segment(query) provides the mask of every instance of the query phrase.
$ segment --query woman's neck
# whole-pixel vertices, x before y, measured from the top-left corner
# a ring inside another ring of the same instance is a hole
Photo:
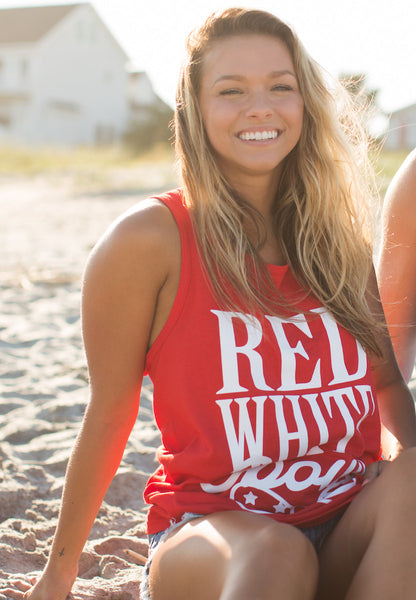
[[[241,198],[252,206],[261,214],[267,225],[271,225],[273,208],[275,200],[278,180],[278,175],[266,178],[265,176],[241,178],[236,183],[232,182],[233,187],[238,193]]]
[[[282,265],[286,264],[286,259],[281,249],[281,245],[279,241],[276,237],[273,219],[273,208],[276,196],[277,178],[273,181],[265,181],[260,178],[256,179],[251,177],[246,180],[241,179],[237,184],[233,186],[241,198],[252,206],[263,217],[264,239],[259,250],[259,254],[265,262],[276,265]],[[246,232],[255,244],[258,231],[252,222],[246,222]]]

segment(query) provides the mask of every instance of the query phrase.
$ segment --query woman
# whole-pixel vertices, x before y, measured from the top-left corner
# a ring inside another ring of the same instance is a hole
[[[154,383],[154,409],[164,445],[158,451],[160,466],[145,488],[151,551],[141,597],[156,600],[272,599],[413,598],[415,586],[414,476],[416,431],[412,399],[396,364],[388,337],[384,333],[368,241],[355,206],[363,206],[364,191],[348,144],[335,115],[335,103],[318,66],[307,55],[291,29],[267,12],[231,9],[208,19],[188,40],[188,55],[180,77],[176,115],[176,142],[184,187],[141,204],[112,227],[94,250],[86,270],[83,299],[83,327],[91,381],[91,399],[68,468],[59,522],[47,567],[35,587],[25,595],[32,600],[65,600],[77,573],[77,561],[106,490],[116,470],[137,415],[141,378],[148,371]],[[383,423],[383,453],[392,464],[381,461],[380,416]]]
[[[378,267],[378,273],[380,292],[389,329],[398,363],[406,381],[409,381],[414,367],[416,355],[416,193],[416,149],[406,159],[392,181],[387,191],[383,208],[383,235]]]

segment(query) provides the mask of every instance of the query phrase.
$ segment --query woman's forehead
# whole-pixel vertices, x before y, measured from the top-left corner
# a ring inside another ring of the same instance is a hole
[[[209,47],[204,54],[202,63],[203,73],[215,78],[225,75],[236,75],[261,71],[265,73],[279,72],[286,70],[294,73],[293,62],[289,50],[284,42],[279,38],[268,35],[250,34],[229,36],[211,42]]]

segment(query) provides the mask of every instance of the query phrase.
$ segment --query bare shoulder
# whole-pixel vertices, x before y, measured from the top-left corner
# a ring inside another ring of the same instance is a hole
[[[138,203],[122,215],[109,229],[109,233],[113,233],[116,237],[119,233],[123,238],[127,233],[128,239],[139,241],[144,240],[150,242],[168,241],[178,237],[178,230],[171,212],[166,205],[156,198],[149,198]]]
[[[157,279],[162,280],[167,277],[168,273],[180,251],[180,237],[175,221],[169,209],[161,202],[156,199],[148,199],[140,202],[114,222],[104,234],[95,247],[92,252],[87,265],[86,273],[96,270],[103,266],[108,270],[126,271],[147,273],[151,279]]]
[[[176,243],[179,239],[179,233],[177,227],[170,210],[162,202],[155,198],[151,198],[140,202],[121,215],[108,229],[104,234],[94,250],[99,252],[108,246],[114,249],[118,247],[131,250],[135,247],[141,250],[145,250],[148,246],[152,251],[159,247],[162,251],[170,243]]]
[[[136,381],[140,369],[138,365],[143,366],[146,351],[165,323],[174,300],[180,275],[180,236],[174,219],[169,209],[155,198],[141,202],[124,214],[106,231],[93,250],[87,263],[84,276],[82,300],[82,318],[84,342],[89,364],[91,380],[97,387],[97,380],[102,389],[112,389],[116,384],[121,388],[128,381]],[[113,367],[109,373],[108,364]]]

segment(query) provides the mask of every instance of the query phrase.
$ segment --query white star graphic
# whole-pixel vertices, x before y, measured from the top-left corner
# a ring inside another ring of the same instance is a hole
[[[255,503],[258,497],[255,495],[250,490],[250,493],[242,496],[245,498],[245,502],[247,505],[250,504],[255,505]]]

